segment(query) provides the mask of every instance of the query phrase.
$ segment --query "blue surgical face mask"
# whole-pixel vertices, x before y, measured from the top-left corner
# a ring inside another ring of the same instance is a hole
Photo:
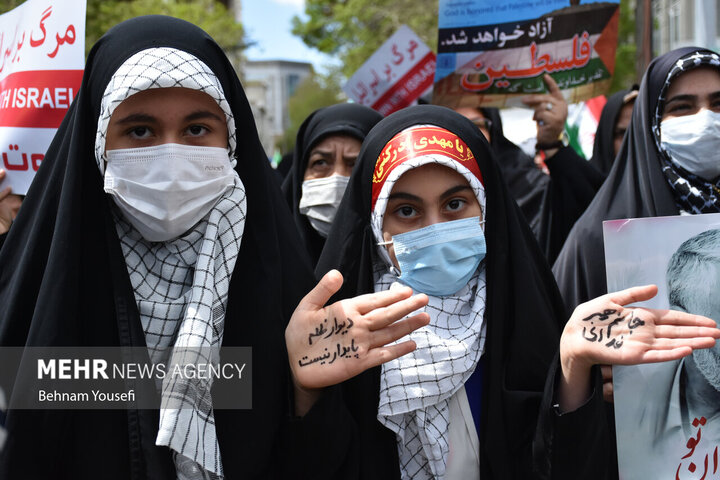
[[[435,296],[446,296],[456,293],[467,284],[486,254],[486,244],[479,216],[464,219],[434,224],[427,227],[393,236],[391,242],[382,242],[378,245],[394,244],[394,250],[401,272],[399,280],[419,292]]]

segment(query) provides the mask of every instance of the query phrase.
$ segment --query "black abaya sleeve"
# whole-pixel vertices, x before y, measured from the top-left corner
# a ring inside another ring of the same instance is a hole
[[[570,147],[563,147],[551,158],[546,159],[546,164],[550,172],[551,181],[550,186],[552,207],[551,211],[550,230],[544,250],[550,264],[554,262],[575,222],[579,219],[591,202],[604,180],[604,176],[579,155]]]
[[[539,478],[546,480],[610,480],[618,478],[616,446],[612,417],[607,414],[608,410],[612,413],[612,405],[604,403],[602,391],[602,380],[599,367],[594,367],[591,373],[592,393],[584,404],[572,412],[560,413],[556,407],[556,388],[560,374],[559,357],[549,372],[541,407],[533,450],[534,461]]]

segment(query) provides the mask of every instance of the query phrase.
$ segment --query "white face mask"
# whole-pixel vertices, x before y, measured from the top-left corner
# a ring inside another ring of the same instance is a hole
[[[720,175],[720,157],[718,157],[720,150],[720,114],[706,110],[702,110],[696,114],[672,118],[662,121],[660,126],[661,134],[661,146],[668,154],[673,162],[689,172],[711,182]]]
[[[328,234],[336,213],[345,191],[350,177],[334,175],[329,177],[307,180],[302,183],[302,195],[299,204],[299,209],[300,213],[307,216],[309,221],[312,226],[322,237],[326,238]]]
[[[126,218],[146,240],[154,242],[165,241],[176,238],[189,230],[209,212],[229,186],[234,185],[234,175],[226,148],[192,146],[173,144],[163,144],[158,146],[112,150],[106,152],[107,165],[104,180],[104,190],[111,196]]]

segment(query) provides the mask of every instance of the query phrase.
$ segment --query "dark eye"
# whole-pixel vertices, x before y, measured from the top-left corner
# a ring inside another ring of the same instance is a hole
[[[200,125],[193,125],[189,127],[188,127],[187,131],[189,135],[194,136],[200,136],[207,133],[208,129],[204,126]]]
[[[148,127],[144,126],[138,126],[132,128],[128,133],[132,138],[137,139],[145,139],[150,136],[152,132]]]
[[[686,111],[690,111],[691,105],[687,103],[673,103],[669,108],[667,113],[681,113]]]
[[[321,159],[312,160],[310,163],[310,167],[313,168],[319,168],[328,166],[328,162],[324,159],[320,158]]]
[[[407,205],[403,205],[396,209],[395,212],[400,218],[410,218],[414,217],[417,213],[415,209],[411,206]]]
[[[457,211],[463,208],[463,206],[467,203],[464,199],[456,198],[457,199],[452,199],[446,204],[446,208],[451,211]]]

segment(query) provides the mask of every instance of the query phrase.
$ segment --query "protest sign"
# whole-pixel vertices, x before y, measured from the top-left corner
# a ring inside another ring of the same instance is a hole
[[[346,94],[356,102],[374,109],[385,116],[409,105],[433,85],[435,69],[435,55],[423,41],[408,27],[403,25],[361,66],[343,87]]]
[[[720,341],[715,347],[695,350],[691,355],[675,361],[629,366],[613,365],[613,383],[619,477],[628,480],[655,478],[698,479],[718,478],[720,471],[720,396],[717,367],[720,363]],[[651,308],[682,310],[718,319],[720,311],[720,297],[717,292],[720,275],[720,214],[694,215],[605,221],[603,227],[608,291],[618,291],[632,286],[656,284],[659,292],[653,299],[632,306]],[[605,330],[612,327],[611,322],[605,325],[588,326],[586,339],[600,338]]]
[[[463,106],[493,106],[520,105],[519,98],[527,94],[546,91],[542,77],[546,72],[554,78],[569,103],[576,103],[606,93],[614,70],[619,14],[619,1],[577,0],[514,0],[503,2],[488,0],[439,0],[439,32],[437,65],[433,95],[433,103],[455,108]]]
[[[0,152],[2,159],[0,166],[8,173],[0,185],[0,189],[11,186],[14,194],[25,194],[44,157],[45,153],[81,84],[84,65],[84,51],[86,0],[29,0],[16,8],[0,16]]]

